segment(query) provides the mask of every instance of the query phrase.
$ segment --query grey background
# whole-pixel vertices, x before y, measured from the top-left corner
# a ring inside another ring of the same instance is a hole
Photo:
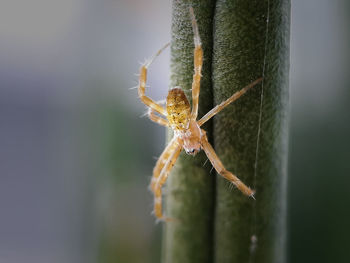
[[[137,91],[127,89],[136,85],[139,62],[150,56],[170,39],[171,1],[81,0],[35,0],[31,1],[3,0],[0,9],[0,241],[0,262],[9,263],[30,262],[160,262],[160,225],[155,224],[152,214],[152,198],[147,187],[155,160],[165,146],[165,131],[141,116],[145,110],[137,97]],[[288,262],[347,262],[350,214],[348,193],[350,147],[349,90],[349,46],[350,4],[344,0],[294,0],[292,4],[290,91],[291,97],[291,108],[288,204]],[[157,100],[166,97],[169,77],[169,50],[152,65],[149,78],[150,88],[147,93]]]

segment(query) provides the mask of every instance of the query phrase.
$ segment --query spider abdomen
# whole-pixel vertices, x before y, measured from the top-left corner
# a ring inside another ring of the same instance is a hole
[[[175,130],[184,130],[188,128],[189,124],[191,111],[190,104],[184,92],[181,88],[174,88],[169,91],[166,101],[167,118],[171,127]]]

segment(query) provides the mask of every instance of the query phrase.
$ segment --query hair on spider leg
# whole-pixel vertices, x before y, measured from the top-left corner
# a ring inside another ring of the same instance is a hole
[[[214,168],[214,167],[213,165],[209,173],[210,174],[211,174]]]
[[[233,190],[235,186],[232,182],[228,182],[228,187],[231,192]]]
[[[204,163],[203,163],[202,167],[204,167],[208,161],[209,160],[208,157]]]
[[[164,219],[162,218],[156,218],[155,222],[155,226],[156,225],[164,221]]]
[[[232,182],[231,181],[227,181],[229,190],[232,191],[235,189],[238,189],[236,185]]]
[[[144,109],[146,110],[145,114],[147,115],[151,115],[151,114],[155,115],[159,117],[161,117],[161,115],[157,112],[153,110],[151,109],[153,108],[147,107]],[[162,103],[160,103],[157,101],[158,104],[162,105]]]
[[[232,182],[228,181],[229,184],[228,187],[231,192],[233,189],[238,189],[239,191],[239,188]],[[255,196],[256,191],[254,190],[252,190],[252,194],[248,196],[254,199],[255,200],[256,200],[254,194]]]
[[[254,190],[252,190],[252,194],[248,197],[250,197],[254,199],[254,201],[256,201],[255,196],[256,191]]]
[[[165,217],[160,218],[156,217],[156,221],[155,219],[154,224],[156,225],[163,222],[169,222],[174,221],[176,220],[171,218]],[[155,216],[155,212],[153,210],[151,213],[152,216]]]
[[[158,100],[157,103],[163,105],[161,104],[166,104],[166,99],[162,99],[164,100]]]
[[[146,65],[149,61],[149,59],[145,58],[142,60],[145,62],[138,61],[138,63],[141,67]]]
[[[166,221],[167,221],[167,218],[161,217],[163,218],[156,218],[155,223],[156,224]]]
[[[150,86],[148,85],[144,85],[145,88],[150,88]],[[138,82],[136,88],[139,88],[139,84]],[[133,86],[133,88],[134,88],[134,87]]]
[[[139,80],[138,79],[134,79],[133,81],[132,79],[133,85],[138,86],[139,86]]]
[[[139,116],[139,118],[143,118],[147,116],[148,115],[148,111]]]

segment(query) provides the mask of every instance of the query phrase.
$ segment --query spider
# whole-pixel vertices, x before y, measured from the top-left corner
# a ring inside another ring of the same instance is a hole
[[[153,176],[151,180],[150,188],[154,195],[154,213],[158,220],[170,221],[170,218],[164,217],[162,213],[162,187],[166,181],[182,149],[188,154],[195,156],[202,148],[215,169],[218,173],[236,186],[240,191],[246,195],[254,198],[254,191],[249,188],[234,175],[225,168],[209,142],[205,131],[200,128],[207,121],[245,93],[251,88],[263,80],[261,78],[257,79],[208,112],[201,119],[197,120],[198,110],[198,104],[200,88],[201,72],[203,61],[203,52],[197,24],[192,7],[190,7],[190,14],[194,36],[194,71],[192,87],[192,110],[188,100],[184,92],[180,87],[176,87],[169,90],[166,100],[166,108],[162,107],[159,102],[156,102],[145,95],[146,82],[147,76],[147,70],[156,57],[160,55],[162,51],[170,45],[170,42],[162,48],[148,61],[141,66],[140,71],[138,89],[138,95],[141,100],[148,108],[148,117],[153,121],[163,126],[171,128],[174,132],[173,137],[157,161],[153,171]]]

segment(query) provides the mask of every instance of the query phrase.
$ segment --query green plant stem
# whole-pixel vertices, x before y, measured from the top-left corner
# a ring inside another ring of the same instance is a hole
[[[214,186],[214,176],[209,174],[210,165],[202,166],[206,160],[205,154],[202,152],[194,157],[182,153],[176,163],[167,183],[166,196],[166,214],[177,221],[165,223],[163,250],[163,262],[180,263],[201,263],[212,262],[213,248],[213,224]],[[202,72],[201,91],[199,102],[199,118],[212,108],[213,100],[211,86],[211,65],[212,43],[212,23],[214,8],[214,1],[179,1],[173,0],[171,56],[171,87],[180,86],[187,91],[191,90],[192,76],[194,72],[193,59],[194,44],[192,27],[190,19],[189,7],[192,6],[197,19],[204,52],[204,63]],[[203,128],[211,132],[211,122]],[[187,92],[187,97],[191,100],[191,92]],[[169,137],[173,135],[169,133]]]
[[[226,168],[234,173],[244,182],[256,190],[256,201],[231,188],[229,183],[219,175],[215,186],[213,175],[209,175],[210,165],[202,167],[206,158],[203,152],[193,158],[182,153],[170,176],[167,190],[166,213],[177,221],[165,224],[163,254],[163,262],[172,263],[201,262],[285,262],[286,180],[287,158],[287,129],[289,50],[290,0],[218,0],[214,8],[214,1],[173,1],[173,12],[171,58],[171,87],[180,86],[186,90],[190,90],[193,71],[193,35],[187,7],[193,6],[197,18],[205,56],[201,85],[199,116],[205,114],[213,105],[221,102],[252,81],[263,76],[263,84],[254,88],[237,101],[215,116],[213,130],[210,122],[204,127],[213,142],[214,147]]]
[[[214,262],[220,263],[231,262],[285,262],[286,180],[287,158],[287,119],[288,97],[289,53],[290,0],[217,0],[216,5],[214,24],[213,71],[212,77],[214,100],[216,105],[252,81],[262,76],[264,77],[263,84],[257,86],[214,118],[214,147],[226,168],[234,173],[244,182],[256,190],[256,201],[243,195],[237,190],[232,190],[225,179],[218,177],[216,187],[214,253]]]

